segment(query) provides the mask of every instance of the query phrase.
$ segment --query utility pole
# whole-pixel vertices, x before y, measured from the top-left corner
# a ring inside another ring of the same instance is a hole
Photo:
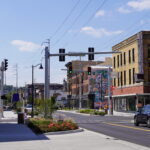
[[[46,102],[49,98],[50,94],[50,87],[49,89],[50,81],[50,56],[49,58],[50,50],[50,39],[48,39],[46,43],[48,43],[48,47],[45,47],[45,85],[44,89],[46,90],[44,90],[45,94],[44,92],[45,106],[45,112],[44,116],[47,117],[47,108],[48,110]]]
[[[1,115],[0,113],[1,117],[4,117],[3,112],[3,99],[2,101],[1,97],[3,94],[4,78],[4,63],[2,60],[1,67],[1,76],[0,89],[0,103],[1,109],[0,107],[1,111]]]
[[[79,73],[80,71],[79,76],[79,111],[82,107],[82,69],[81,56],[80,57],[80,69]]]
[[[111,88],[110,90],[111,86],[111,68],[109,65],[108,70],[108,115],[112,115],[112,108],[111,95]]]

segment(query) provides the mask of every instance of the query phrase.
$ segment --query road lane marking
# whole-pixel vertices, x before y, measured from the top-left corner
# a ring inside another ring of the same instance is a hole
[[[124,125],[116,124],[112,123],[104,122],[102,123],[114,126],[118,126],[121,127],[128,128],[132,129],[137,130],[147,131],[150,132],[150,130],[141,128],[133,127]]]

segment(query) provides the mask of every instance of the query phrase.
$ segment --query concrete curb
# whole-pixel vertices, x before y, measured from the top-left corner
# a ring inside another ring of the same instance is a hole
[[[77,114],[85,116],[103,116],[103,115],[98,115],[90,114],[82,113],[69,111],[61,110],[57,110],[57,112],[66,112],[70,113]],[[108,115],[104,115],[104,116],[106,116]]]
[[[83,132],[85,130],[81,128],[78,129],[74,130],[62,131],[52,132],[44,133],[44,135],[55,135],[68,134],[74,133]]]

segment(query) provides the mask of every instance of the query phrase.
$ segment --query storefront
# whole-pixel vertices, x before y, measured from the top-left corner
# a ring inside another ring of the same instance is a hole
[[[137,107],[136,107],[138,103],[142,103],[142,105],[150,104],[150,94],[148,93],[143,93],[145,94],[140,94],[120,95],[115,96],[114,94],[113,99],[113,109],[114,111],[125,112],[135,112],[137,109]]]

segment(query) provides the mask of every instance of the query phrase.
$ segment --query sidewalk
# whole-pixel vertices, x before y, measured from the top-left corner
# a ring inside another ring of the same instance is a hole
[[[82,132],[66,134],[54,135],[44,135],[44,134],[40,136],[36,135],[25,125],[19,125],[16,123],[1,123],[0,121],[0,149],[3,150],[101,150],[99,149],[106,150],[149,150],[149,148],[134,144],[117,139],[97,133],[91,131],[85,130]]]

